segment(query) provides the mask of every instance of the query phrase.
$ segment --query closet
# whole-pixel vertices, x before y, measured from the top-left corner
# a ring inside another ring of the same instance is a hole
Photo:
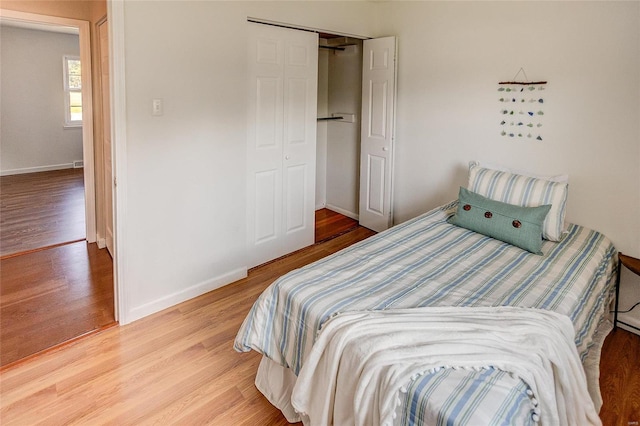
[[[316,208],[326,207],[350,217],[357,218],[361,225],[379,232],[391,226],[393,222],[393,167],[396,77],[396,37],[388,37],[363,40],[340,37],[331,37],[321,33],[319,60],[318,109],[320,113],[317,137],[317,151]]]
[[[393,132],[395,112],[395,37],[363,40],[343,36],[337,37],[311,31],[249,21],[248,26],[248,99],[247,148],[247,267],[252,267],[312,244],[314,240],[314,210],[325,207],[359,220],[360,224],[376,231],[381,231],[391,226],[393,150]]]
[[[356,220],[359,215],[359,192],[361,115],[362,97],[362,40],[346,37],[339,37],[321,33],[319,40],[318,63],[318,108],[316,158],[316,209],[327,208]]]

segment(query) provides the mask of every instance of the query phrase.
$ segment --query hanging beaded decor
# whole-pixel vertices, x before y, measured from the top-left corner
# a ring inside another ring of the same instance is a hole
[[[499,82],[498,87],[501,119],[500,122],[501,130],[500,134],[505,137],[529,139],[543,141],[542,132],[544,112],[543,110],[544,100],[542,91],[544,91],[547,83],[546,81],[529,81],[523,68],[520,69],[512,81]],[[520,73],[524,75],[525,81],[518,81],[517,78]]]

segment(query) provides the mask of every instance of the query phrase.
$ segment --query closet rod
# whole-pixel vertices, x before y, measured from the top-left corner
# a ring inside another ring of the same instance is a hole
[[[500,85],[542,85],[547,84],[547,81],[533,81],[529,82],[519,81],[505,81],[497,83]]]
[[[339,116],[333,116],[331,117],[319,117],[318,116],[317,121],[322,121],[337,120],[341,120],[345,117]]]
[[[360,36],[360,35],[344,33],[332,31],[323,30],[319,29],[288,24],[280,22],[251,17],[247,17],[247,21],[258,24],[267,25],[303,31],[320,34],[321,33],[330,33],[333,35],[343,37],[348,37],[357,39],[364,40],[370,39],[370,37]]]

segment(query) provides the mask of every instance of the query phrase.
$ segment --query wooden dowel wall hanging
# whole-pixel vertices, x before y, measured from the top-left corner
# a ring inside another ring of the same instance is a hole
[[[501,128],[500,134],[505,137],[517,139],[529,139],[543,141],[541,130],[543,126],[542,121],[544,114],[543,108],[544,100],[540,92],[546,89],[547,81],[529,81],[524,68],[519,70],[511,81],[503,81],[498,83],[499,87],[501,108],[500,112],[502,117],[500,122]],[[524,80],[517,80],[520,74],[524,75]]]

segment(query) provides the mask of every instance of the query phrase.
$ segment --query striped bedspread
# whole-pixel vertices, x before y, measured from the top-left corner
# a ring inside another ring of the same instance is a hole
[[[570,225],[566,237],[559,243],[544,241],[541,256],[532,254],[499,241],[447,223],[457,205],[456,201],[399,225],[319,261],[284,275],[266,289],[253,306],[238,332],[234,346],[237,351],[256,350],[277,363],[290,369],[297,375],[313,344],[318,330],[327,319],[339,312],[437,306],[521,306],[551,310],[570,317],[575,329],[575,342],[579,353],[584,359],[591,344],[594,332],[605,311],[610,291],[607,285],[613,272],[615,249],[607,238],[599,233],[577,225]],[[525,385],[498,370],[469,373],[445,370],[420,377],[411,383],[401,414],[404,425],[432,417],[434,409],[438,424],[462,424],[483,406],[492,406],[488,413],[480,414],[492,422],[504,423],[506,419],[525,415],[530,419],[530,404]],[[496,388],[503,389],[498,400],[492,396]],[[527,424],[521,420],[513,424]]]

